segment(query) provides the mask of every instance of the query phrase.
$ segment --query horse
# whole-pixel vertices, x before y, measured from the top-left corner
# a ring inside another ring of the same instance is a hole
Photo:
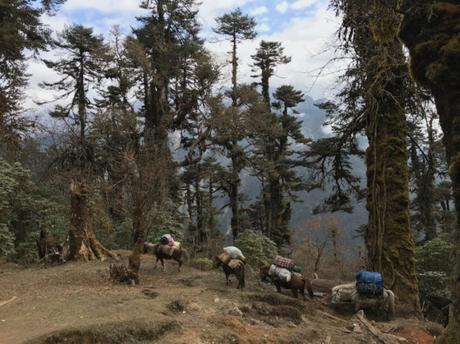
[[[231,260],[236,262],[236,266],[233,268],[228,265],[223,263],[219,258],[218,256],[214,256],[213,259],[213,264],[214,268],[219,268],[221,265],[222,267],[226,277],[226,286],[230,285],[229,284],[229,277],[231,274],[235,275],[238,281],[237,289],[241,289],[242,290],[245,286],[245,263],[238,259]]]
[[[180,244],[179,247],[172,247],[167,245],[155,244],[149,243],[147,241],[144,245],[144,252],[151,251],[156,258],[156,260],[154,268],[156,269],[159,260],[165,273],[165,269],[164,260],[169,260],[171,259],[178,262],[178,271],[180,272],[181,267],[183,263],[182,255],[188,256],[187,250],[183,248]]]
[[[332,288],[332,304],[337,305],[349,303],[353,304],[355,312],[356,312],[362,309],[371,309],[379,311],[383,311],[388,319],[391,319],[395,312],[395,295],[391,290],[384,288],[383,296],[377,297],[368,297],[360,295],[357,291],[355,282],[351,282],[344,284],[338,285]]]
[[[291,276],[291,281],[287,282],[278,278],[273,278],[269,276],[269,266],[264,267],[260,268],[259,274],[261,281],[266,282],[269,278],[275,286],[278,293],[281,293],[281,288],[290,289],[294,297],[298,298],[299,291],[304,301],[306,300],[305,293],[305,288],[307,289],[310,299],[314,296],[311,284],[309,280],[305,278],[302,274],[293,272]]]

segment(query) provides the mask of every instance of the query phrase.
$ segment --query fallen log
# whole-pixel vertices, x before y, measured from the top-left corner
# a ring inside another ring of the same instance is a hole
[[[344,319],[342,319],[331,314],[321,310],[317,310],[317,312],[333,320],[334,320],[346,323],[348,324],[348,321]]]
[[[369,343],[384,344],[397,344],[408,343],[408,341],[404,338],[397,336],[381,332],[379,329],[374,326],[366,319],[362,310],[360,310],[353,316],[352,321],[357,322],[364,331],[363,335],[367,337]]]

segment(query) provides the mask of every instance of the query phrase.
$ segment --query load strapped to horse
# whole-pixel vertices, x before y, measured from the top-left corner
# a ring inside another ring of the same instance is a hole
[[[269,278],[273,283],[280,294],[282,289],[280,288],[291,289],[294,297],[298,298],[298,292],[300,292],[305,301],[305,296],[304,291],[306,287],[310,297],[313,297],[313,292],[310,281],[307,279],[300,273],[301,269],[297,266],[293,260],[280,256],[276,256],[269,267],[268,266],[260,268],[260,277],[262,281],[266,281]]]
[[[181,244],[180,242],[175,240],[173,236],[170,234],[164,234],[159,240],[159,244],[166,247],[163,250],[170,255],[172,255],[175,249],[179,249],[181,248]]]
[[[268,274],[273,279],[278,279],[285,282],[290,282],[292,275],[296,273],[300,274],[301,271],[299,267],[295,264],[294,260],[280,256],[275,256],[270,267]]]
[[[356,281],[353,283],[342,284],[332,288],[332,294],[331,303],[336,306],[350,303],[354,304],[355,311],[362,309],[371,309],[385,312],[388,318],[393,317],[395,310],[395,298],[394,294],[391,290],[384,288],[384,281],[382,275],[377,272],[360,271],[356,275]]]
[[[229,276],[232,274],[236,276],[238,281],[237,288],[243,289],[245,285],[245,263],[246,259],[241,250],[236,247],[232,246],[228,246],[223,249],[224,252],[219,255],[214,257],[214,268],[222,267],[226,277],[226,285],[229,286]]]

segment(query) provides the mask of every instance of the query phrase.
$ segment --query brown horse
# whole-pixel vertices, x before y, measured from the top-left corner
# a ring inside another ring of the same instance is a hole
[[[152,252],[156,259],[154,268],[156,269],[159,260],[165,273],[165,269],[164,260],[169,260],[171,259],[178,262],[178,271],[180,272],[181,267],[183,263],[182,255],[188,256],[188,251],[181,246],[177,247],[171,247],[167,245],[155,244],[150,243],[146,242],[144,245],[144,252]]]
[[[266,266],[261,268],[260,269],[259,275],[262,281],[267,281],[269,278],[275,286],[278,293],[281,293],[281,288],[290,289],[294,297],[298,299],[298,291],[302,296],[304,301],[306,299],[304,291],[306,287],[308,292],[308,293],[311,298],[314,296],[311,284],[309,280],[299,273],[292,273],[291,280],[288,282],[275,278],[269,276],[269,271],[270,267]]]
[[[245,263],[240,260],[236,260],[239,262],[238,263],[235,268],[230,267],[229,265],[225,264],[220,260],[218,256],[214,256],[213,258],[213,262],[214,268],[219,268],[221,265],[222,267],[226,277],[226,286],[230,285],[229,284],[229,276],[232,274],[236,276],[238,281],[237,289],[241,289],[242,290],[245,286]]]

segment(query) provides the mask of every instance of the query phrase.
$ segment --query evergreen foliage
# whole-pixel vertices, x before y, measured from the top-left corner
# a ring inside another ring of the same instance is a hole
[[[270,265],[273,259],[278,253],[277,244],[271,240],[266,236],[259,232],[251,230],[245,230],[238,238],[235,242],[235,246],[241,249],[243,253],[247,259],[248,264],[256,269],[265,266]]]

